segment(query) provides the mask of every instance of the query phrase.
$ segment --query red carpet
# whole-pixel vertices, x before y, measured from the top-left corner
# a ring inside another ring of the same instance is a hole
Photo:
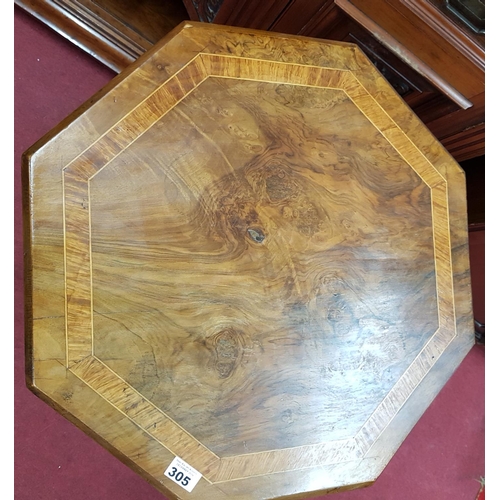
[[[22,228],[20,186],[20,160],[22,152],[90,97],[114,76],[112,72],[69,42],[16,7],[15,17],[15,291],[15,499],[20,500],[163,500],[163,496],[142,479],[26,389],[24,379]],[[485,397],[485,347],[475,346],[416,426],[375,484],[369,488],[321,497],[336,500],[474,500],[477,496],[479,479],[485,475]],[[478,245],[472,266],[484,266],[484,246]],[[481,288],[481,278],[479,274],[475,286]]]

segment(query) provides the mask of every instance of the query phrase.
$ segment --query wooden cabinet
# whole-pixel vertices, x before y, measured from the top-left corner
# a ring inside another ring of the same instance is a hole
[[[475,33],[458,19],[453,19],[439,0],[182,0],[20,0],[14,0],[18,4],[118,72],[125,68],[184,19],[356,43],[366,54],[407,103],[454,157],[459,162],[484,155],[485,135],[485,86],[484,82],[485,60],[484,35]]]

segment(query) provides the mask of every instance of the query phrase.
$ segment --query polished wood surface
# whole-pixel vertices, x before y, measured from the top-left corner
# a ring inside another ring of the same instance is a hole
[[[368,485],[374,481],[474,342],[467,240],[464,172],[355,45],[190,22],[182,24],[24,155],[27,334],[27,381],[31,389],[162,491],[176,498],[244,499],[299,498]],[[163,474],[176,455],[200,472],[203,477],[190,493]]]

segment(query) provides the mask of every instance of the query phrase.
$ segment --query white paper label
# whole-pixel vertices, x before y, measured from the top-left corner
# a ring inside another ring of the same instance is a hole
[[[180,458],[176,456],[164,473],[164,475],[189,492],[191,492],[203,475],[196,470]]]

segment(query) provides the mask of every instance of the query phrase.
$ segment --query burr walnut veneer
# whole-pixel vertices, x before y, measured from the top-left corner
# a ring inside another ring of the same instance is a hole
[[[209,500],[302,497],[366,485],[374,481],[473,344],[464,172],[355,45],[212,25],[187,22],[178,27],[24,155],[27,320],[27,379],[32,390],[170,497]],[[191,490],[193,479],[165,473],[176,456],[203,475]]]

